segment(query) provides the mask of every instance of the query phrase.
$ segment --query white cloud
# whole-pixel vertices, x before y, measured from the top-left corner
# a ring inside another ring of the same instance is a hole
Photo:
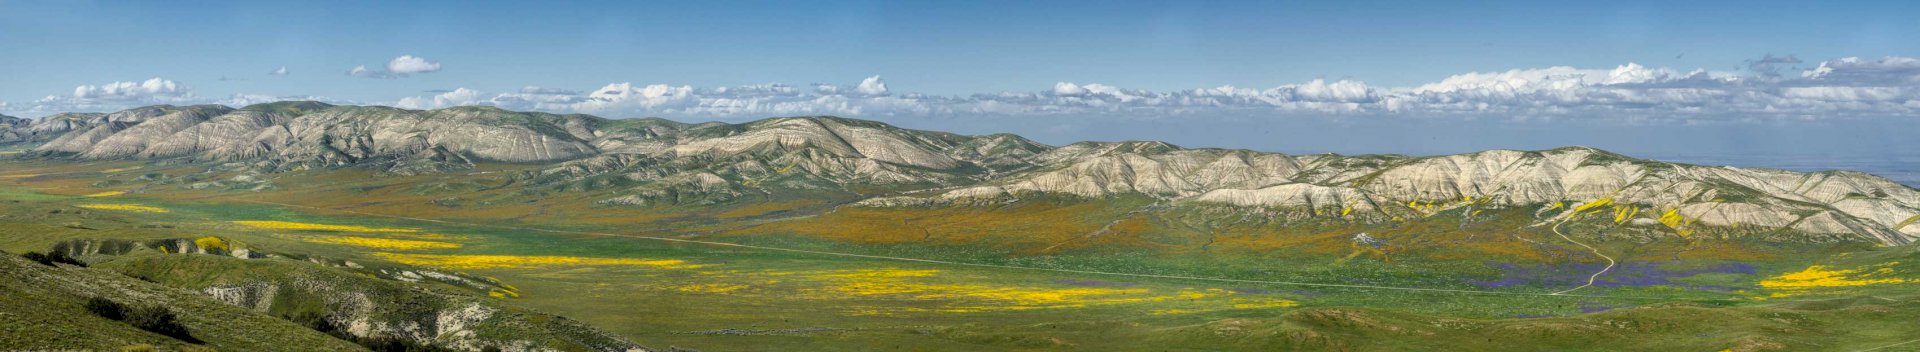
[[[1300,117],[1378,117],[1497,119],[1516,121],[1549,121],[1575,119],[1611,119],[1641,123],[1661,121],[1705,122],[1835,118],[1920,117],[1920,58],[1889,57],[1878,59],[1844,58],[1820,62],[1798,74],[1770,76],[1752,69],[1730,72],[1651,67],[1630,63],[1610,68],[1554,67],[1457,74],[1428,83],[1403,87],[1379,87],[1355,80],[1314,80],[1262,89],[1230,86],[1166,91],[1130,89],[1095,83],[1060,82],[1031,91],[992,92],[958,96],[936,96],[892,91],[878,75],[854,83],[796,86],[777,83],[724,87],[619,82],[588,90],[529,87],[502,93],[487,93],[465,87],[435,95],[405,98],[388,104],[409,108],[426,109],[465,105],[491,105],[516,110],[595,114],[613,117],[652,116],[691,118],[745,118],[817,114],[875,117],[1061,116],[1147,118],[1214,116],[1277,118]],[[35,102],[28,110],[75,111],[159,103],[240,103],[263,102],[284,97],[240,96],[220,101],[193,96],[185,86],[161,79],[78,87],[68,96],[54,96]],[[398,75],[362,66],[348,72],[356,76],[392,78]],[[1798,59],[1777,58],[1760,60],[1782,65]]]
[[[864,79],[856,88],[856,92],[869,96],[886,96],[889,92],[886,83],[882,80],[880,76],[876,75]]]
[[[1776,79],[1749,72],[1684,71],[1629,63],[1611,68],[1554,67],[1452,75],[1431,83],[1407,87],[1376,87],[1357,80],[1316,80],[1261,89],[1226,86],[1173,91],[1127,89],[1095,83],[1060,82],[1042,91],[983,93],[958,98],[891,92],[877,75],[847,88],[833,84],[813,84],[809,90],[778,84],[735,87],[701,88],[681,85],[616,83],[587,94],[536,94],[529,92],[502,94],[489,100],[498,105],[518,109],[630,116],[743,117],[814,114],[872,116],[1087,115],[1151,117],[1227,114],[1239,116],[1333,116],[1480,117],[1526,120],[1550,120],[1567,118],[1698,121],[1820,117],[1911,116],[1920,111],[1920,92],[1920,59],[1898,58],[1867,60],[1850,58],[1827,61],[1798,78]],[[1794,60],[1775,57],[1776,65]]]
[[[187,105],[216,104],[236,107],[280,101],[301,100],[319,101],[340,104],[355,104],[355,102],[316,96],[277,96],[254,94],[234,94],[224,99],[205,97],[195,94],[189,86],[163,78],[153,78],[142,81],[119,81],[96,85],[83,85],[75,87],[70,94],[50,95],[27,104],[9,105],[0,102],[0,110],[30,116],[41,116],[65,112],[97,112],[114,111],[143,106],[158,105]]]
[[[161,79],[156,77],[145,81],[137,82],[124,81],[109,83],[97,86],[91,85],[84,85],[76,87],[73,91],[73,98],[82,99],[127,100],[150,98],[182,96],[186,95],[188,89],[170,80]]]
[[[289,74],[288,68],[285,66],[281,66],[276,69],[268,73],[269,75],[278,76],[284,76]]]
[[[482,92],[462,87],[451,91],[425,98],[419,97],[407,97],[399,100],[393,106],[408,109],[435,109],[459,106],[480,105],[492,105],[488,97],[484,97]]]
[[[385,71],[378,71],[367,68],[365,65],[358,65],[349,70],[346,74],[350,76],[370,78],[387,79],[397,78],[398,76]]]
[[[1913,86],[1920,85],[1920,58],[1900,57],[1887,57],[1877,60],[1867,60],[1854,57],[1849,57],[1823,62],[1816,68],[1806,71],[1802,76],[1812,81],[1863,84]]]
[[[298,95],[279,96],[255,94],[233,94],[229,98],[215,101],[207,101],[202,103],[225,105],[231,107],[243,107],[251,105],[287,101],[314,101],[340,105],[355,105],[360,104],[357,102],[330,98],[322,96]]]
[[[25,111],[34,113],[114,110],[137,106],[163,104],[193,104],[202,103],[206,100],[193,94],[190,88],[174,81],[156,77],[142,81],[119,81],[96,85],[82,85],[75,87],[68,95],[50,95],[34,101]]]
[[[527,86],[519,90],[519,93],[526,94],[544,94],[567,95],[578,95],[579,92],[571,90],[552,88],[545,88],[534,86]]]
[[[441,65],[439,62],[429,61],[424,58],[408,55],[404,55],[390,60],[386,65],[387,72],[398,75],[405,75],[410,74],[436,72],[441,70]]]
[[[1054,95],[1063,96],[1081,96],[1089,93],[1088,90],[1072,82],[1059,82],[1054,85],[1053,93]]]
[[[357,65],[345,73],[350,76],[381,79],[393,79],[406,77],[412,74],[416,74],[437,72],[441,70],[441,63],[434,61],[430,61],[424,58],[410,55],[402,55],[391,60],[384,66],[384,70],[369,69],[366,65]]]

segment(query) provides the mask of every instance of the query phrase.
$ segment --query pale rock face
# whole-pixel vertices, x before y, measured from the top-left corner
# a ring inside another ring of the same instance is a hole
[[[444,341],[451,345],[469,349],[479,349],[481,341],[475,332],[468,327],[477,325],[493,316],[496,310],[477,303],[472,303],[463,308],[438,311],[435,318],[436,335],[431,340],[438,341]]]
[[[33,121],[28,125],[24,127],[29,142],[36,141],[44,142],[76,130],[83,130],[93,125],[90,121],[97,120],[105,114],[89,113],[64,113],[41,118]]]
[[[373,128],[375,143],[403,146],[404,150],[416,151],[434,147],[465,151],[484,159],[511,162],[530,162],[574,159],[597,153],[587,142],[563,130],[539,130],[557,121],[549,121],[545,124],[524,124],[488,121],[487,111],[463,110],[437,110],[422,118],[412,121],[393,119]]]
[[[1052,148],[1016,135],[1008,134],[996,134],[973,138],[947,150],[947,154],[951,159],[971,161],[981,166],[990,168],[997,172],[1004,169],[1009,170],[1023,168],[1031,165],[1030,160]]]
[[[1195,202],[1228,204],[1240,206],[1278,208],[1303,208],[1313,210],[1334,210],[1372,213],[1380,211],[1377,205],[1385,201],[1353,188],[1323,186],[1300,183],[1291,183],[1252,190],[1234,189],[1221,189],[1210,191],[1188,199]]]
[[[1701,223],[1718,226],[1729,226],[1740,225],[1774,227],[1780,227],[1795,221],[1797,217],[1786,211],[1771,209],[1759,205],[1744,203],[1693,203],[1678,208],[1681,215],[1698,220]]]
[[[827,126],[841,139],[861,155],[877,161],[940,170],[951,169],[958,166],[957,162],[943,154],[921,147],[921,143],[913,143],[886,131],[872,128],[857,127],[828,122]]]
[[[127,123],[102,123],[63,134],[33,149],[38,152],[68,153],[75,154],[86,152],[102,141],[110,137],[121,130],[129,126]]]
[[[118,158],[138,155],[146,151],[148,147],[161,142],[179,132],[193,127],[214,117],[232,111],[224,106],[213,106],[209,107],[191,107],[168,112],[157,116],[143,117],[136,121],[130,120],[112,121],[110,116],[110,122],[139,122],[96,142],[79,156],[83,158],[96,159]]]
[[[1004,185],[997,186],[999,193],[1024,191],[1066,193],[1086,197],[1095,197],[1124,193],[1139,193],[1163,197],[1182,197],[1220,188],[1253,188],[1290,182],[1289,177],[1299,172],[1299,163],[1284,155],[1224,150],[1183,150],[1158,142],[1124,142],[1120,143],[1080,143],[1038,155],[1041,166]],[[987,189],[965,189],[947,193],[944,198],[961,198],[997,195]]]
[[[950,169],[959,166],[955,160],[926,147],[928,140],[909,140],[910,137],[875,128],[848,125],[829,119],[789,118],[759,123],[746,132],[734,135],[690,141],[674,146],[672,152],[682,155],[735,155],[759,149],[772,147],[789,149],[818,148],[836,156],[849,157],[862,157],[882,162],[940,170]],[[935,147],[951,147],[951,145],[938,145]]]
[[[190,156],[211,151],[230,150],[242,147],[252,135],[263,129],[285,121],[286,117],[257,111],[239,111],[215,117],[211,120],[191,126],[162,139],[139,152],[141,157],[167,157]]]
[[[689,125],[658,119],[621,120],[619,125],[609,121],[596,124],[588,123],[581,123],[571,127],[578,130],[573,134],[588,136],[594,147],[605,153],[638,154],[666,154],[674,145],[673,137],[689,127]]]
[[[829,129],[817,122],[807,119],[785,119],[766,123],[762,126],[743,133],[687,142],[677,145],[672,149],[674,153],[681,155],[714,154],[725,155],[739,154],[756,148],[767,147],[790,148],[795,149],[809,146],[826,150],[831,153],[842,155],[855,155],[854,149],[838,140]]]

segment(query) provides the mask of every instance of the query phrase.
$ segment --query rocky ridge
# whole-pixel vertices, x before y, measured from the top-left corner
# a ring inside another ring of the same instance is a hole
[[[1184,206],[1254,208],[1369,221],[1436,215],[1458,209],[1530,207],[1556,219],[1601,207],[1619,212],[1617,222],[1656,223],[1682,233],[1689,227],[1757,227],[1846,236],[1887,245],[1907,244],[1920,236],[1920,191],[1873,175],[1842,171],[1807,173],[1762,169],[1690,165],[1636,159],[1595,149],[1575,147],[1536,151],[1499,150],[1428,157],[1389,155],[1295,155],[1231,149],[1191,149],[1154,141],[1084,142],[1054,148],[1010,134],[972,136],[900,128],[878,122],[832,117],[782,117],[737,124],[715,122],[690,124],[660,119],[605,119],[592,116],[515,112],[486,107],[463,107],[423,111],[371,106],[335,106],[312,102],[278,102],[235,109],[217,106],[154,106],[104,114],[62,114],[25,124],[32,137],[11,139],[22,142],[42,141],[27,157],[94,159],[154,159],[251,163],[269,171],[338,166],[376,167],[395,172],[430,172],[490,161],[547,165],[522,177],[531,187],[608,192],[603,205],[714,204],[752,195],[802,191],[857,192],[876,187],[899,190],[885,195],[863,195],[856,207],[947,206],[1018,201],[1027,195],[1054,195],[1084,199],[1136,195]]]

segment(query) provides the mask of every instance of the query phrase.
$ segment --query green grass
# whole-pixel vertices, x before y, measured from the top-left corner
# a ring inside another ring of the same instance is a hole
[[[294,324],[223,303],[195,292],[184,291],[138,280],[109,270],[68,266],[48,267],[20,259],[13,253],[0,254],[0,312],[8,321],[0,326],[0,349],[19,350],[61,350],[84,349],[112,350],[131,345],[146,344],[173,350],[273,350],[291,346],[305,346],[312,349],[345,351],[360,350],[358,346],[315,332]],[[82,306],[91,297],[104,297],[118,302],[141,305],[159,305],[175,312],[193,337],[205,341],[205,345],[197,345],[139,329],[125,323],[92,315]]]

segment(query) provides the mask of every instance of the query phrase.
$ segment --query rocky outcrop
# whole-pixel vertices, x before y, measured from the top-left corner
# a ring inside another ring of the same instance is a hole
[[[178,238],[137,241],[121,239],[78,239],[58,242],[50,250],[75,257],[89,255],[121,255],[140,250],[150,250],[174,254],[202,254],[228,256],[246,259],[266,258],[265,254],[254,251],[248,245],[221,237],[208,236],[196,238]]]
[[[24,142],[28,139],[27,127],[31,124],[31,120],[4,115],[0,115],[0,144],[10,144]]]
[[[34,120],[20,130],[22,138],[19,142],[36,143],[43,143],[54,139],[73,131],[87,129],[96,123],[104,114],[84,113],[64,113],[49,116]]]

